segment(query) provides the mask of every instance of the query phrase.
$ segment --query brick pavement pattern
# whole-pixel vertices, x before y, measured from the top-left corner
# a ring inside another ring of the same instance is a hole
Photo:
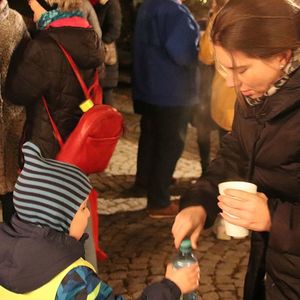
[[[114,106],[123,113],[125,120],[125,135],[119,142],[115,152],[107,169],[104,173],[91,176],[91,180],[100,194],[98,211],[100,215],[100,245],[110,257],[106,262],[99,262],[99,276],[114,288],[115,293],[124,295],[126,300],[137,299],[144,287],[152,282],[162,279],[165,272],[165,266],[176,254],[171,233],[172,219],[153,220],[149,218],[145,210],[146,202],[145,198],[124,197],[122,193],[133,184],[136,164],[137,141],[139,134],[139,117],[133,114],[129,89],[117,89],[114,100]],[[249,239],[224,241],[216,239],[212,230],[207,230],[202,235],[195,253],[199,261],[201,269],[201,278],[198,292],[204,300],[237,300],[242,299],[244,277],[248,260],[249,244]],[[177,165],[174,177],[178,180],[171,190],[172,198],[177,199],[181,192],[189,186],[194,179],[198,177],[201,173],[196,143],[196,137],[194,128],[189,128],[185,150],[183,155]],[[217,133],[212,133],[212,157],[217,147]]]

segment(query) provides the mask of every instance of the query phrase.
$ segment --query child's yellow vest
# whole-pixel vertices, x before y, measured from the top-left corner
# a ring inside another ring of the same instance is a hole
[[[1,286],[0,287],[0,299],[3,300],[54,300],[58,289],[63,279],[67,274],[71,270],[79,266],[86,266],[94,271],[95,271],[92,265],[86,261],[84,259],[80,258],[68,267],[47,283],[41,287],[31,292],[24,294],[20,294],[14,293],[8,290]],[[98,294],[100,289],[100,282],[93,291],[88,295],[87,300],[94,300]]]

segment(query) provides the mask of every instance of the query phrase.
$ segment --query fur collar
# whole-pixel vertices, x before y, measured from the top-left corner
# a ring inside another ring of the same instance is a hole
[[[3,0],[1,1],[0,2],[0,21],[1,21],[7,18],[9,11],[9,7],[7,1],[8,0]]]

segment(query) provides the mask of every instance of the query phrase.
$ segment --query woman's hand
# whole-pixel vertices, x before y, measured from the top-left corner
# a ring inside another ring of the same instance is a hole
[[[178,249],[182,240],[187,236],[190,236],[191,244],[194,249],[197,247],[197,241],[202,230],[206,219],[206,212],[202,206],[193,206],[186,208],[179,212],[176,217],[172,228],[172,232],[174,239],[175,247]]]
[[[182,294],[188,293],[193,291],[196,290],[199,285],[200,275],[200,269],[198,265],[199,264],[193,264],[187,267],[186,267],[179,269],[175,269],[171,263],[169,264],[168,264],[165,276],[168,279],[172,281],[178,286],[181,291]]]
[[[241,226],[254,231],[270,231],[271,225],[271,219],[269,210],[267,202],[268,202],[268,198],[262,193],[258,193],[254,194],[239,190],[227,189],[225,191],[225,195],[218,195],[218,201],[219,199],[218,205],[223,212],[221,214],[224,219],[229,222],[233,224]]]

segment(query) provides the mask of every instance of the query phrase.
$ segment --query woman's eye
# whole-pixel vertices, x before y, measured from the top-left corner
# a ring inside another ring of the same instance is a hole
[[[247,68],[243,68],[238,70],[238,74],[242,74],[246,72]]]

